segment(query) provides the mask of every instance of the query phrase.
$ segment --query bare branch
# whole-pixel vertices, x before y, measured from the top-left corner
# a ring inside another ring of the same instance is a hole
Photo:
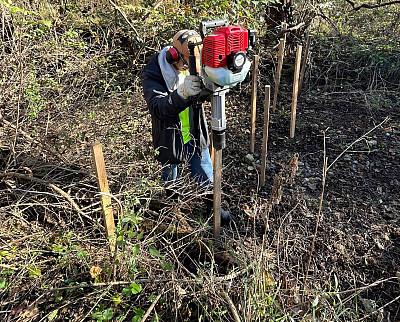
[[[84,213],[83,212],[78,205],[72,198],[70,195],[60,188],[54,184],[38,178],[19,173],[13,172],[6,172],[4,173],[0,173],[0,178],[7,178],[11,177],[26,180],[50,187],[53,191],[57,193],[66,199],[70,204],[75,211],[82,216],[90,220],[90,221],[94,221],[94,219]]]
[[[221,293],[222,297],[226,300],[234,318],[235,322],[241,322],[241,320],[236,307],[235,306],[232,300],[229,296],[225,291],[222,291]]]
[[[288,28],[282,30],[282,34],[283,33],[291,32],[297,30],[303,27],[304,25],[305,27],[305,22],[302,22],[300,23],[295,26]]]
[[[111,0],[109,0],[110,4],[114,6],[114,7],[122,16],[134,32],[136,34],[136,38],[137,42],[142,43],[143,43],[143,41],[140,37],[139,33],[130,21],[124,11],[115,3]]]
[[[388,1],[389,2],[379,3],[365,3],[358,5],[353,1],[351,0],[344,0],[348,3],[349,3],[354,11],[357,11],[364,8],[367,9],[373,9],[382,7],[396,4],[400,4],[400,0]]]
[[[141,322],[145,322],[146,320],[149,316],[157,303],[158,302],[165,291],[165,289],[164,288],[156,298],[155,298],[150,306],[140,321]]]
[[[1,113],[0,114],[0,123],[2,123],[6,126],[8,126],[14,129],[24,136],[28,141],[38,145],[44,148],[45,148],[46,151],[51,153],[62,161],[62,162],[67,163],[67,159],[65,157],[58,153],[54,152],[52,148],[49,144],[45,142],[39,141],[31,136],[26,132],[16,125],[13,124],[5,119]]]

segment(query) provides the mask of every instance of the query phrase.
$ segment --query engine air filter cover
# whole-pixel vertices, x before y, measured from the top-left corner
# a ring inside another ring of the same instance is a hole
[[[226,67],[228,66],[227,56],[236,54],[239,52],[246,52],[249,46],[248,31],[240,26],[223,26],[225,27],[220,27],[214,30],[212,34],[208,35],[203,39],[202,60],[202,64],[213,68]]]

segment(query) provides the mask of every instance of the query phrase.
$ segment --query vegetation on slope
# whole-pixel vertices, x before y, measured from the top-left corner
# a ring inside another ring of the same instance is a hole
[[[290,28],[306,21],[306,25],[288,33],[289,48],[284,67],[279,112],[272,116],[269,167],[270,185],[262,189],[257,188],[257,154],[253,160],[247,157],[249,89],[248,82],[234,90],[228,99],[229,129],[224,172],[224,200],[235,215],[235,224],[223,230],[221,241],[213,243],[209,217],[205,219],[201,206],[201,193],[185,174],[181,202],[166,199],[159,181],[160,167],[154,160],[151,146],[150,121],[141,93],[140,72],[149,56],[167,44],[176,30],[183,28],[197,28],[199,21],[223,17],[258,30],[259,42],[255,52],[261,56],[259,99],[261,107],[263,85],[272,84],[277,43],[282,30],[272,0],[136,1],[22,1],[0,0],[0,293],[1,313],[6,321],[139,321],[145,319],[155,321],[316,321],[398,320],[399,316],[398,264],[400,259],[399,205],[394,196],[398,189],[400,53],[398,5],[352,11],[348,1],[298,1],[291,12]],[[98,139],[103,143],[111,189],[115,197],[118,251],[113,259],[109,252],[98,201],[98,190],[91,166],[90,145]],[[300,101],[298,140],[287,141],[287,107],[290,101],[293,53],[296,44],[304,41],[306,31],[313,37],[306,81]],[[324,131],[329,127],[326,154],[332,161],[352,142],[361,137],[328,179],[320,228],[315,233],[320,197]],[[383,121],[382,125],[366,136],[362,135]],[[310,252],[314,237],[316,251]]]

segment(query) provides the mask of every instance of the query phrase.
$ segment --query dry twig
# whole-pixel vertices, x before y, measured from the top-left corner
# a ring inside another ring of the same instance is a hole
[[[145,313],[140,321],[141,322],[145,322],[147,318],[148,318],[155,306],[158,302],[163,294],[164,294],[165,290],[166,289],[162,289],[160,293],[153,301],[150,306]]]
[[[70,195],[60,188],[54,184],[38,178],[14,172],[5,172],[7,173],[2,173],[0,174],[0,178],[8,178],[12,177],[30,181],[34,182],[47,186],[67,200],[75,211],[82,216],[91,221],[94,221],[94,219],[84,213],[72,198]]]
[[[235,321],[236,322],[241,322],[240,316],[239,315],[237,309],[232,300],[229,296],[225,291],[222,291],[221,294],[222,296],[227,302],[232,314]]]

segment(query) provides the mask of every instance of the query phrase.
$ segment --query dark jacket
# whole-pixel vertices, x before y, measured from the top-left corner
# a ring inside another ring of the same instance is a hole
[[[184,146],[181,130],[181,122],[178,114],[190,106],[189,114],[190,126],[190,132],[197,149],[197,154],[209,145],[207,124],[205,118],[203,107],[195,101],[191,99],[186,100],[179,96],[176,90],[170,92],[163,78],[158,61],[158,54],[155,54],[144,68],[142,75],[144,97],[147,103],[152,119],[152,131],[153,145],[156,150],[157,160],[164,164],[176,164],[184,161],[183,145]]]

